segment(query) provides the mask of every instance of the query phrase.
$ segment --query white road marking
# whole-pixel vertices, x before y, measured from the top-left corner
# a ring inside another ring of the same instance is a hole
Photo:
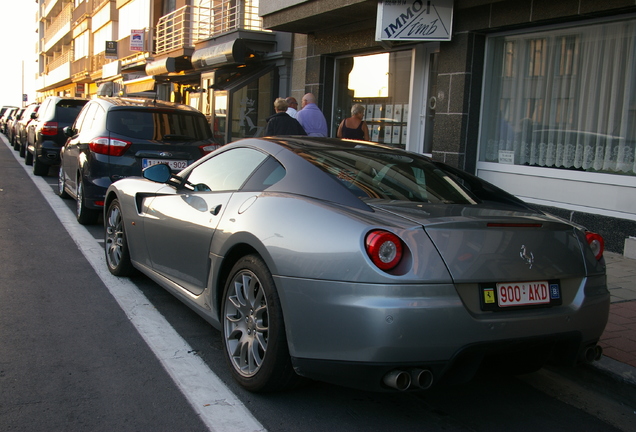
[[[43,178],[33,175],[29,166],[20,163],[49,204],[63,225],[100,278],[196,412],[207,427],[212,431],[248,432],[265,430],[244,405],[207,366],[203,361],[154,307],[130,280],[113,276],[108,270],[105,261],[103,246],[98,243],[85,227],[81,226],[77,221],[74,214],[54,192],[51,187]],[[5,137],[0,135],[1,139],[10,149],[16,159],[21,162],[18,154],[14,152]]]

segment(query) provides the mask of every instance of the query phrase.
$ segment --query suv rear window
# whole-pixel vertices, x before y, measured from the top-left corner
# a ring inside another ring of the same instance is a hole
[[[193,114],[187,112],[154,110],[144,110],[111,110],[108,115],[107,122],[107,129],[114,133],[137,139],[152,140],[204,140],[213,137],[205,116]]]
[[[87,101],[60,101],[56,106],[56,110],[55,117],[59,122],[72,123],[74,122],[77,116]]]

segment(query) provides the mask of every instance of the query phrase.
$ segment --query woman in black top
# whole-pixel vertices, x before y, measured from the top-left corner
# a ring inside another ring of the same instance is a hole
[[[343,120],[339,126],[337,133],[337,138],[345,138],[370,141],[368,127],[365,121],[363,121],[365,109],[361,104],[354,104],[351,109],[352,116]]]

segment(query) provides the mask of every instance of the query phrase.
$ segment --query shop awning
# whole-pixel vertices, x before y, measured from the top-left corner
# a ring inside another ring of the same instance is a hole
[[[176,59],[172,57],[166,57],[166,58],[154,61],[146,64],[145,71],[147,75],[157,75],[171,73],[176,71]]]
[[[263,56],[273,52],[276,46],[275,35],[268,33],[254,35],[243,35],[244,37],[236,37],[232,40],[218,41],[214,41],[211,45],[203,47],[194,51],[191,61],[193,68],[197,70],[211,69],[226,66],[253,64],[259,62]]]
[[[150,91],[154,91],[155,87],[155,83],[154,76],[150,76],[128,81],[124,81],[123,84],[127,95],[135,93],[145,92]]]
[[[192,64],[195,69],[203,69],[236,63],[244,63],[246,54],[246,47],[240,38],[232,41],[219,44],[196,50],[192,57]]]

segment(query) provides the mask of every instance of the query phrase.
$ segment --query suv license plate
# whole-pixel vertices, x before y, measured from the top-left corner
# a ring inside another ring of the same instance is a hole
[[[155,159],[147,159],[143,158],[142,161],[142,169],[155,165],[160,164],[167,164],[172,170],[179,171],[186,168],[188,165],[188,161],[184,160],[177,160]]]
[[[528,305],[549,304],[551,300],[550,285],[547,281],[537,281],[533,282],[513,283],[496,283],[496,294],[499,307],[520,306]]]

